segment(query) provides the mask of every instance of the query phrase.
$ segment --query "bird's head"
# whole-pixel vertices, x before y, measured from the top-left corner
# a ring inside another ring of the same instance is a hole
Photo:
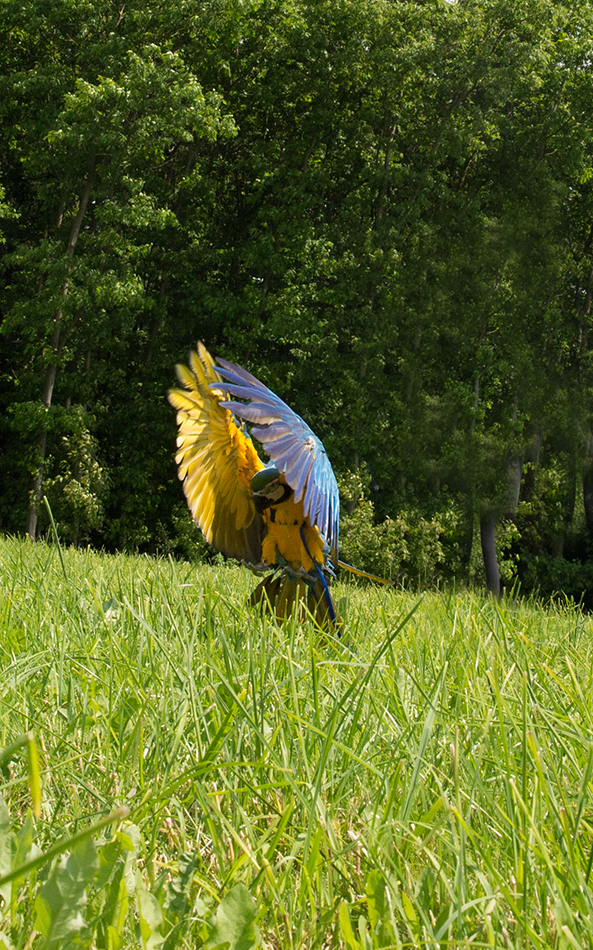
[[[251,490],[255,499],[260,502],[260,507],[265,507],[276,504],[285,499],[292,491],[281,478],[280,472],[274,465],[270,465],[265,468],[257,472],[252,478],[250,484]]]

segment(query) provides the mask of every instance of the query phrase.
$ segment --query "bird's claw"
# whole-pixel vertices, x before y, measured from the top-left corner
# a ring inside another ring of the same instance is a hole
[[[291,568],[284,568],[287,572],[295,577],[295,578],[304,580],[306,583],[315,584],[318,580],[317,576],[313,575],[308,572],[301,566],[301,567],[297,569]]]
[[[264,574],[269,571],[271,567],[265,559],[258,564],[256,564],[244,560],[243,559],[241,563],[253,573],[259,576]]]

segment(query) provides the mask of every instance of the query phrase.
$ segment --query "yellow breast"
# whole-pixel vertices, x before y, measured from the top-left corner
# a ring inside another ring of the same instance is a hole
[[[276,563],[276,554],[278,554],[296,570],[302,567],[308,572],[313,568],[313,560],[320,564],[324,563],[323,542],[317,528],[312,528],[305,519],[302,501],[295,503],[292,497],[276,506],[271,506],[265,513],[267,534],[262,546],[262,556],[270,563]]]

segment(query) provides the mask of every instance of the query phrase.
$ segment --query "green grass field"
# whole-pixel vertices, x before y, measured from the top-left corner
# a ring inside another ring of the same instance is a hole
[[[245,605],[255,580],[239,566],[214,567],[77,551],[0,539],[1,765],[0,836],[0,948],[237,948],[506,947],[593,947],[593,620],[574,607],[544,609],[521,603],[496,604],[470,592],[411,594],[338,583],[334,589],[346,622],[341,640],[293,618],[281,626]]]

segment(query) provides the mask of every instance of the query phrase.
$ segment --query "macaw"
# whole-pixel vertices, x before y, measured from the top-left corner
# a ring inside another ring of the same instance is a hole
[[[338,558],[339,496],[335,475],[322,443],[300,416],[255,377],[241,367],[220,358],[215,362],[202,343],[198,343],[197,351],[190,354],[190,366],[176,365],[176,372],[183,389],[169,390],[169,401],[177,411],[178,431],[176,461],[188,506],[209,544],[227,556],[240,560],[257,573],[267,573],[252,595],[252,603],[269,604],[280,619],[292,611],[294,602],[304,600],[319,622],[336,624],[336,613],[328,585]],[[244,423],[252,423],[252,433],[270,458],[266,465],[260,458]]]

